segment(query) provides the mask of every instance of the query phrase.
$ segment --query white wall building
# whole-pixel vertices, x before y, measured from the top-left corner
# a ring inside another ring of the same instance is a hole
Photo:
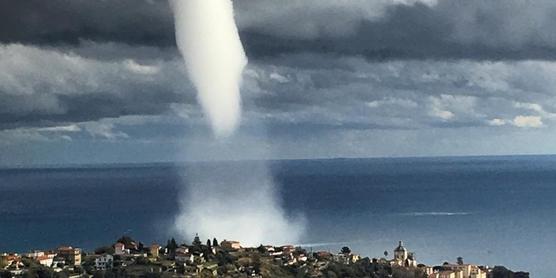
[[[100,256],[95,259],[95,268],[98,270],[102,270],[111,269],[113,266],[113,256],[108,254],[105,254]]]

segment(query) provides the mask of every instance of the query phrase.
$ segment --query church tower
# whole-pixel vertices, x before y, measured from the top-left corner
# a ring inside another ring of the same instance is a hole
[[[404,265],[405,262],[408,258],[408,253],[407,249],[403,246],[403,242],[401,241],[399,241],[399,245],[394,251],[394,259],[398,265]]]

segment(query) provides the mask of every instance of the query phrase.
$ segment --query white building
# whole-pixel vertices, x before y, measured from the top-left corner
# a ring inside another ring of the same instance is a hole
[[[58,255],[63,256],[65,259],[67,264],[71,264],[72,265],[77,266],[81,265],[81,250],[80,248],[76,248],[69,246],[62,246],[57,249],[57,251]]]
[[[231,241],[225,240],[221,242],[220,245],[222,248],[230,250],[238,250],[242,248],[239,241]]]
[[[194,261],[194,257],[193,254],[189,253],[189,249],[188,248],[184,246],[181,246],[177,248],[175,252],[175,259],[176,263],[181,264],[186,264],[190,263]]]
[[[128,249],[126,249],[124,244],[120,242],[118,242],[114,245],[115,255],[123,255],[128,254],[130,253]]]
[[[52,253],[41,251],[36,250],[26,254],[26,258],[27,257],[36,261],[40,264],[48,267],[52,266],[53,260],[53,258],[57,255],[54,253]]]
[[[432,277],[437,278],[452,277],[450,273],[452,273],[454,278],[486,278],[488,274],[478,266],[470,264],[446,264],[442,266],[443,270],[437,275],[431,275]]]
[[[39,257],[35,260],[40,264],[47,267],[51,267],[53,264],[53,256],[44,255],[44,256]]]
[[[26,257],[33,259],[37,259],[37,258],[45,255],[45,252],[37,250],[34,250],[29,253],[25,254]]]
[[[98,270],[102,270],[111,269],[113,266],[113,256],[108,254],[105,254],[100,256],[95,259],[95,268]]]
[[[415,267],[417,266],[417,262],[413,253],[408,252],[406,248],[403,246],[403,242],[399,240],[399,245],[394,250],[394,259],[392,262],[392,264],[405,267]]]

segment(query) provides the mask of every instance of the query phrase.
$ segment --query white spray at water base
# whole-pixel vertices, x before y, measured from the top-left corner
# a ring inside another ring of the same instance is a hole
[[[181,201],[181,211],[175,222],[176,231],[184,238],[190,238],[197,232],[204,237],[215,237],[219,239],[238,240],[246,246],[254,246],[264,243],[272,244],[297,243],[303,231],[303,220],[290,221],[280,206],[271,173],[266,162],[251,162],[243,165],[224,163],[191,167],[186,171],[187,191]],[[234,19],[233,6],[231,0],[169,0],[174,14],[177,45],[184,59],[189,78],[197,90],[198,99],[211,125],[214,135],[220,139],[216,144],[236,144],[231,137],[239,124],[241,111],[240,89],[243,69],[247,64],[247,60]],[[211,143],[207,143],[205,148],[211,147]],[[258,146],[248,146],[254,150]]]

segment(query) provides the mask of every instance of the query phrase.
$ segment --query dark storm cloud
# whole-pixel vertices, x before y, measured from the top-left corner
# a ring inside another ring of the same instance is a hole
[[[264,19],[254,20],[245,26],[244,31],[248,34],[245,38],[248,51],[258,56],[271,55],[277,53],[312,52],[337,53],[343,55],[362,55],[371,59],[423,59],[428,58],[441,59],[460,58],[497,60],[502,59],[518,60],[523,59],[556,59],[556,35],[553,30],[556,26],[556,1],[479,1],[439,0],[437,4],[387,5],[379,15],[368,15],[357,10],[351,10],[331,5],[337,12],[326,10],[308,15],[302,9],[310,10],[311,6],[303,7],[297,11],[292,11],[276,6],[273,13],[278,14],[269,24]],[[365,9],[378,9],[379,4],[372,5],[370,1],[355,1],[351,4],[354,8]],[[310,27],[303,28],[299,25],[306,25]],[[243,8],[248,9],[248,4]]]
[[[274,56],[278,54],[304,52],[337,53],[343,55],[363,55],[371,59],[473,58],[477,59],[556,59],[556,35],[553,30],[556,26],[556,2],[547,0],[530,1],[522,0],[461,1],[453,0],[342,1],[314,0],[284,2],[272,0],[236,0],[237,16],[248,53],[251,57]],[[36,43],[45,45],[74,44],[84,40],[155,46],[174,47],[173,23],[167,0],[108,0],[102,1],[80,0],[21,0],[17,1],[1,1],[0,6],[0,42]]]
[[[82,40],[125,42],[130,44],[167,45],[173,44],[173,18],[169,16],[167,1],[153,0],[53,0],[46,1],[37,0],[24,0],[20,1],[0,1],[0,40],[4,42],[13,42],[47,44],[69,43],[74,44]]]
[[[556,119],[556,102],[553,91],[556,69],[552,62],[505,61],[536,58],[553,59],[556,44],[554,8],[556,3],[549,1],[522,1],[388,0],[366,1],[311,0],[284,2],[272,0],[237,0],[237,19],[252,62],[245,75],[243,93],[247,126],[251,119],[264,121],[270,129],[278,133],[326,130],[406,130],[430,127],[444,128],[493,126],[542,127]],[[120,0],[61,0],[39,1],[0,1],[0,78],[0,129],[32,128],[80,123],[133,115],[140,116],[159,115],[173,111],[197,125],[200,117],[191,85],[184,77],[183,63],[174,47],[172,18],[166,1]],[[175,105],[189,107],[176,110]]]

